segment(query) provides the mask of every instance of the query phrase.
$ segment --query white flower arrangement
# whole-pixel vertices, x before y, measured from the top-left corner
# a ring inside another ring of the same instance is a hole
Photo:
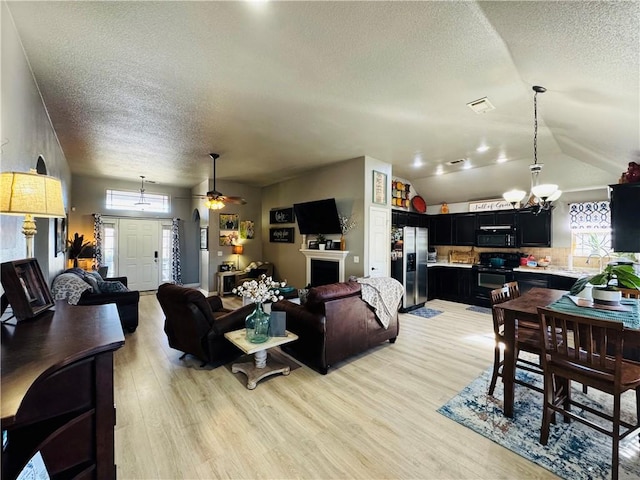
[[[271,301],[274,302],[283,299],[278,288],[286,286],[286,282],[279,282],[273,281],[272,277],[263,274],[257,279],[248,280],[232,290],[233,293],[249,299],[252,303],[263,303],[267,301]]]
[[[356,227],[357,223],[353,218],[352,216],[341,215],[340,213],[339,218],[342,234],[342,235],[346,235],[349,231]]]

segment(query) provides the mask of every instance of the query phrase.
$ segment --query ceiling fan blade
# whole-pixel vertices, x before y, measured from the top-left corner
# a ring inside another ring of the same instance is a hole
[[[226,204],[236,204],[243,205],[247,203],[246,200],[240,197],[234,196],[220,196],[222,197],[218,197]]]

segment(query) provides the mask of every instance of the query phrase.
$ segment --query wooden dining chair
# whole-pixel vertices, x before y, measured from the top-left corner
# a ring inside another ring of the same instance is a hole
[[[640,299],[640,290],[636,289],[629,288],[617,287],[620,292],[621,290],[621,294],[623,298],[632,299]]]
[[[640,429],[640,364],[623,359],[624,329],[622,322],[589,318],[557,312],[544,307],[538,307],[541,332],[542,365],[544,373],[544,395],[543,414],[540,443],[546,445],[548,441],[550,424],[556,412],[562,414],[566,420],[572,419],[580,422],[612,438],[612,479],[618,479],[619,451],[619,441]],[[580,403],[571,397],[571,383],[572,379],[613,396],[613,415]],[[635,388],[636,396],[636,423],[632,424],[620,419],[621,393]],[[612,428],[598,424],[571,411],[573,406],[583,409],[609,422]],[[551,335],[555,330],[560,335]],[[603,356],[600,352],[610,352]]]
[[[514,299],[520,297],[520,292],[519,285],[517,281],[511,281],[513,282],[508,282],[503,285],[503,286],[508,288],[509,290],[510,298]]]
[[[509,288],[505,285],[504,287],[492,290],[490,294],[491,299],[494,333],[495,340],[493,372],[488,394],[493,395],[498,377],[502,377],[502,369],[504,362],[500,345],[504,343],[504,319],[503,310],[494,306],[511,299]],[[528,360],[519,358],[519,351],[526,351],[538,355],[540,352],[540,344],[539,333],[536,328],[520,328],[516,327],[516,346],[517,350],[515,354],[517,368],[539,374],[542,374],[539,363],[532,362]],[[513,382],[536,390],[542,393],[542,389],[516,378]]]

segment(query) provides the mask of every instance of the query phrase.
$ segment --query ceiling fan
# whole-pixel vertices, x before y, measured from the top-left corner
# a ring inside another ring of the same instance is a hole
[[[194,197],[202,198],[206,198],[205,206],[209,209],[216,210],[223,208],[227,204],[240,204],[242,205],[247,203],[243,198],[236,196],[227,196],[216,190],[216,159],[218,159],[220,155],[215,153],[210,153],[213,163],[213,190],[207,192],[206,195],[194,195]]]

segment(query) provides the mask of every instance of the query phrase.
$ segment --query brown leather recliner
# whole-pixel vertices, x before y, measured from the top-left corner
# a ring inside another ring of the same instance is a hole
[[[239,356],[242,352],[224,338],[224,333],[245,327],[245,318],[254,310],[255,306],[250,304],[233,311],[223,307],[222,300],[217,296],[205,297],[199,290],[172,284],[162,284],[158,289],[157,298],[166,317],[164,328],[168,338],[169,346],[184,353],[180,358],[184,358],[188,354],[195,356],[203,362],[202,366],[208,363],[218,366]]]
[[[377,320],[373,309],[361,298],[361,285],[356,282],[344,282],[314,287],[309,290],[306,303],[299,305],[286,300],[282,300],[272,305],[272,311],[286,311],[286,324],[288,330],[298,335],[299,339],[280,347],[299,360],[323,374],[327,373],[330,367],[347,358],[365,351],[387,340],[391,343],[395,342],[399,329],[397,309],[386,330]]]

